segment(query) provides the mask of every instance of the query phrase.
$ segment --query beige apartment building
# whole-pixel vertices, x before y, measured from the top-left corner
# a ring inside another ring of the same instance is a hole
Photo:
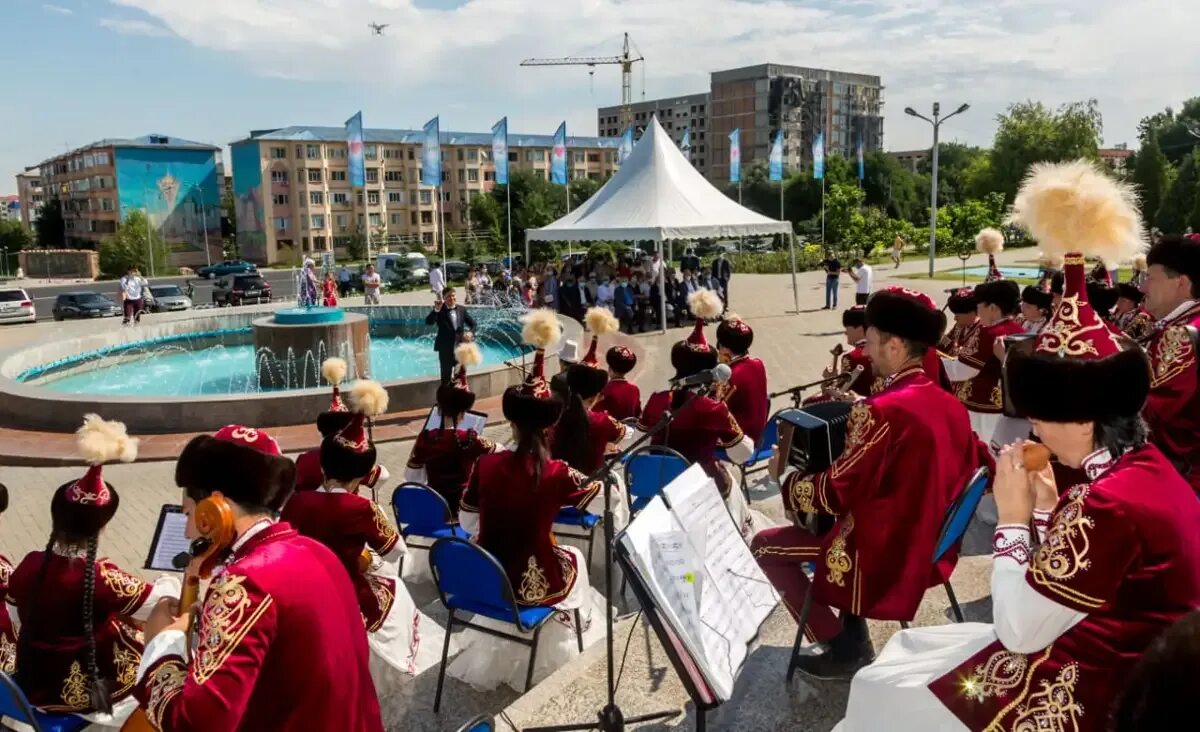
[[[250,137],[230,144],[240,256],[260,264],[291,262],[326,251],[343,252],[356,231],[370,232],[373,249],[399,244],[434,250],[438,241],[438,188],[420,184],[423,133],[419,130],[364,129],[365,188],[352,188],[349,178],[345,132],[341,127],[298,126],[252,132]],[[443,132],[440,140],[442,159],[441,209],[443,225],[449,237],[471,233],[469,200],[491,191],[496,181],[490,133]],[[583,137],[566,138],[571,180],[604,180],[616,172],[618,140]],[[509,173],[528,169],[549,180],[553,136],[509,134],[508,141]]]
[[[40,216],[40,212],[45,200],[41,176],[36,172],[27,171],[16,175],[17,188],[20,205],[20,213],[22,226],[28,232],[32,233],[33,226]]]

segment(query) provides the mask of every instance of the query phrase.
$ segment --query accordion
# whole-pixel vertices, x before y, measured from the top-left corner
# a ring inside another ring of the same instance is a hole
[[[821,472],[829,468],[845,449],[846,434],[852,402],[831,401],[811,404],[801,409],[789,409],[779,414],[779,449],[787,464],[807,473]]]

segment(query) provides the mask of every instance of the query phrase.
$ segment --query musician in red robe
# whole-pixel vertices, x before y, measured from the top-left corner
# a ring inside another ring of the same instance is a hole
[[[1025,333],[1035,335],[1044,328],[1052,312],[1053,297],[1051,293],[1034,286],[1027,286],[1021,291],[1020,306],[1020,311],[1017,321],[1023,328]]]
[[[717,389],[718,398],[726,404],[746,436],[755,444],[759,443],[769,418],[770,405],[767,389],[767,376],[765,366],[762,361],[749,355],[754,336],[752,328],[737,316],[727,315],[716,328],[718,360],[729,365],[732,373],[731,378]]]
[[[346,378],[348,366],[344,359],[333,357],[325,360],[321,365],[322,376],[332,387],[332,395],[329,409],[318,416],[316,426],[323,439],[335,434],[346,427],[351,417],[341,397],[340,385]],[[320,446],[301,453],[295,460],[297,469],[296,484],[296,491],[316,490],[324,483],[324,476],[321,470]],[[384,466],[376,464],[371,475],[364,480],[362,485],[372,490],[372,494],[376,495],[390,476]]]
[[[0,613],[0,671],[13,675],[15,671],[16,657],[17,650],[16,645],[17,638],[16,627],[19,621],[14,621],[15,608],[7,604],[11,576],[14,570],[14,566],[7,557],[0,555],[0,602],[4,605],[5,611]],[[8,509],[8,490],[4,484],[0,484],[0,515]]]
[[[822,379],[829,379],[842,374],[846,378],[824,386],[821,393],[804,399],[802,404],[807,405],[835,400],[849,401],[858,397],[870,395],[877,379],[865,350],[866,336],[865,305],[855,305],[843,311],[842,320],[846,343],[852,347],[850,351],[842,354],[837,359],[836,366],[832,364],[822,370]],[[830,353],[837,354],[842,347],[840,344]]]
[[[781,466],[778,454],[770,467],[780,481],[785,508],[789,514],[814,513],[838,516],[833,529],[822,538],[794,525],[772,529],[756,534],[750,548],[797,621],[809,582],[801,565],[816,565],[814,600],[805,633],[822,644],[820,652],[804,656],[799,669],[817,678],[847,678],[874,658],[865,618],[911,621],[927,588],[941,583],[953,568],[955,551],[940,565],[931,565],[930,559],[945,512],[979,466],[991,464],[987,449],[970,431],[967,411],[953,396],[929,380],[922,367],[924,352],[941,337],[944,321],[931,299],[920,292],[894,287],[876,292],[867,303],[868,353],[885,382],[883,391],[853,405],[847,428],[845,450],[827,471],[813,474]]]
[[[627,375],[636,366],[637,358],[633,351],[624,346],[612,346],[606,353],[606,362],[609,368],[609,379],[596,405],[597,409],[602,409],[615,419],[622,421],[639,418],[641,412],[640,390],[637,385],[627,379]]]
[[[954,321],[949,330],[938,343],[938,349],[946,356],[952,358],[956,357],[960,347],[969,340],[979,327],[979,323],[973,289],[964,287],[954,291],[948,299],[947,308],[953,316]]]
[[[438,388],[436,398],[441,424],[422,431],[417,437],[407,464],[405,477],[407,481],[428,485],[446,500],[453,516],[457,517],[461,498],[469,475],[478,458],[496,450],[495,445],[474,430],[459,427],[461,419],[473,406],[476,398],[467,380],[467,366],[481,363],[482,357],[477,345],[473,343],[463,343],[456,347],[455,352],[458,368],[454,379]]]
[[[994,537],[991,591],[994,624],[970,623],[904,630],[891,639],[876,663],[854,676],[847,713],[839,732],[947,730],[1069,730],[1073,732],[1108,732],[1112,706],[1136,661],[1156,637],[1200,603],[1200,502],[1148,437],[1139,413],[1151,388],[1147,357],[1136,344],[1107,330],[1088,300],[1083,253],[1074,250],[1065,257],[1066,285],[1062,306],[1036,340],[1018,346],[1007,358],[1004,375],[1017,411],[1029,418],[1044,446],[1066,465],[1084,471],[1080,483],[1056,486],[1051,470],[1027,465],[1024,440],[1005,447],[998,459],[994,489],[1000,514]],[[1078,247],[1076,232],[1087,231],[1092,246],[1103,245],[1107,253],[1137,245],[1143,233],[1132,193],[1087,162],[1038,166],[1017,195],[1013,213],[1045,248]],[[1081,196],[1062,195],[1078,187]]]
[[[1184,237],[1165,237],[1147,254],[1148,270],[1143,286],[1146,293],[1145,307],[1157,319],[1146,347],[1151,366],[1151,389],[1144,412],[1154,442],[1180,471],[1195,490],[1200,493],[1200,374],[1193,332],[1200,326],[1200,241]]]
[[[1118,329],[1133,340],[1141,342],[1148,339],[1154,332],[1154,318],[1143,306],[1145,295],[1138,286],[1130,282],[1123,282],[1118,285],[1118,297],[1114,313],[1114,323]]]
[[[136,696],[152,725],[163,732],[343,730],[349,732],[383,732],[379,703],[369,670],[369,651],[356,591],[342,562],[326,545],[301,535],[286,522],[273,519],[292,491],[296,469],[266,432],[235,426],[213,436],[198,435],[182,450],[174,477],[183,490],[183,510],[190,516],[197,503],[219,491],[231,504],[237,538],[211,581],[196,618],[196,645],[188,653],[186,637],[192,613],[168,598],[157,605],[145,628],[146,649],[137,672]]]

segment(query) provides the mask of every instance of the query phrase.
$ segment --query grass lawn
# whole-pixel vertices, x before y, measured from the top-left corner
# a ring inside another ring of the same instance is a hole
[[[964,280],[961,267],[935,271],[932,280],[949,281],[962,284]],[[1037,278],[1010,278],[1021,286],[1030,285],[1036,285],[1038,282]],[[1127,281],[1131,275],[1131,271],[1127,269],[1121,269],[1116,273],[1117,281]],[[968,285],[983,282],[985,277],[967,274],[965,281]],[[906,279],[931,279],[928,275],[921,273],[897,276]]]

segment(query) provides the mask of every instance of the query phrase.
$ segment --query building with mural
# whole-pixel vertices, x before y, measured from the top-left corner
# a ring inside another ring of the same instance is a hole
[[[142,211],[151,223],[149,236],[165,244],[170,254],[169,266],[196,266],[221,258],[221,183],[218,173],[219,147],[158,134],[128,139],[105,139],[54,157],[28,169],[40,171],[44,200],[58,199],[62,206],[66,243],[71,248],[96,249],[104,238],[113,234],[132,211]]]

